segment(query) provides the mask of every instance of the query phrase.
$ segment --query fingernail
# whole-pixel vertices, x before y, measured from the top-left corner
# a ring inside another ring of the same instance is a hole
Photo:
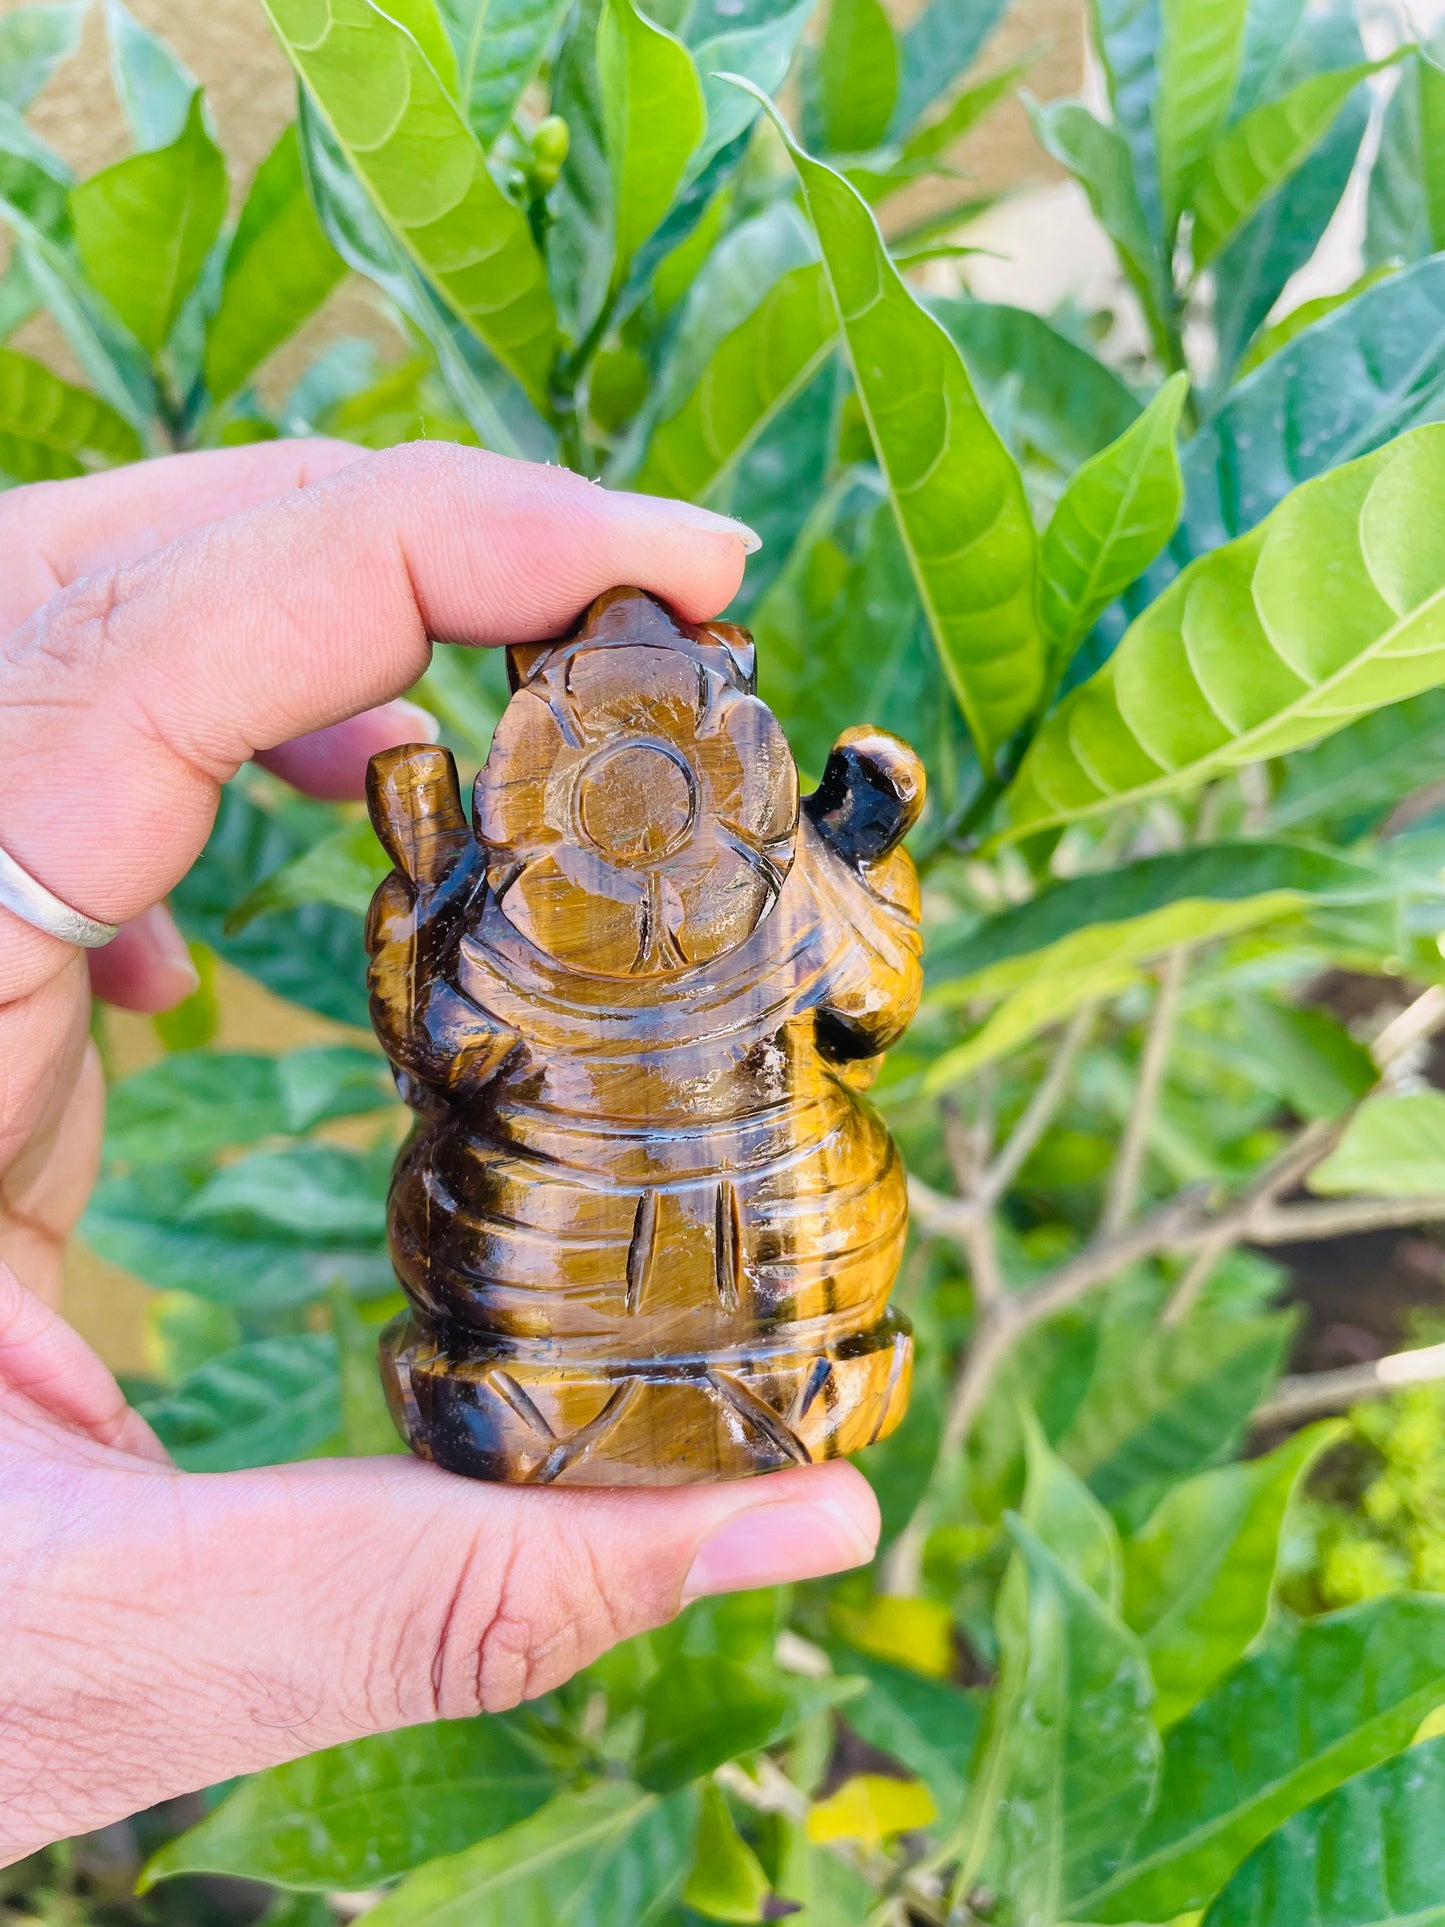
[[[683,1590],[683,1603],[704,1595],[757,1588],[825,1575],[866,1563],[875,1551],[875,1541],[846,1510],[831,1501],[762,1505],[731,1517],[704,1540],[696,1553]]]
[[[633,498],[646,505],[649,512],[710,533],[725,534],[741,542],[746,555],[755,553],[762,547],[762,538],[749,526],[736,519],[675,498],[643,496]]]
[[[388,715],[395,718],[398,725],[404,727],[405,740],[436,744],[441,734],[441,722],[432,712],[406,698],[397,698],[385,706]]]
[[[188,995],[199,987],[200,979],[186,942],[167,907],[162,903],[151,907],[136,920],[155,958],[163,967],[188,980]]]

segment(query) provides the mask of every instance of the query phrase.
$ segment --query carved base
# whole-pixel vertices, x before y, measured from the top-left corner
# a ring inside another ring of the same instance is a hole
[[[659,1486],[737,1478],[849,1454],[892,1432],[906,1410],[912,1363],[912,1335],[906,1319],[889,1310],[873,1329],[821,1350],[751,1345],[747,1350],[695,1358],[609,1364],[578,1363],[541,1343],[523,1347],[453,1327],[445,1333],[414,1311],[399,1316],[381,1334],[381,1368],[393,1417],[412,1450],[453,1472],[493,1481],[582,1486]]]

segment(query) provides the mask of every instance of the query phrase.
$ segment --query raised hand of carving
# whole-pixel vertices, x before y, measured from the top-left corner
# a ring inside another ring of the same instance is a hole
[[[834,748],[818,790],[799,806],[796,768],[774,717],[754,693],[751,639],[732,625],[686,626],[641,591],[615,589],[596,603],[573,638],[509,652],[514,693],[477,782],[469,827],[450,754],[434,748],[395,749],[372,762],[371,816],[395,868],[376,893],[368,926],[374,1023],[418,1123],[398,1162],[389,1210],[393,1258],[412,1307],[383,1337],[383,1370],[398,1423],[416,1451],[473,1476],[547,1483],[658,1484],[734,1476],[850,1452],[893,1428],[906,1405],[912,1339],[886,1300],[901,1255],[906,1215],[903,1173],[885,1129],[857,1092],[913,1015],[920,989],[917,877],[898,844],[923,807],[923,768],[904,743],[880,730],[850,729]]]

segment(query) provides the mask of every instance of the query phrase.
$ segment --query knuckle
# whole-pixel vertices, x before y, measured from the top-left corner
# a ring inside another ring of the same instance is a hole
[[[89,676],[116,653],[121,643],[122,621],[136,591],[138,572],[132,567],[116,566],[84,578],[53,596],[16,631],[5,651],[13,671],[61,671]]]

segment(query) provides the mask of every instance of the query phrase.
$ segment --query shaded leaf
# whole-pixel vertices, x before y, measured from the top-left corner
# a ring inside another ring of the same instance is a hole
[[[696,65],[686,46],[638,11],[631,0],[604,0],[598,27],[597,68],[611,174],[615,232],[615,278],[620,278],[640,246],[659,228],[674,199],[706,130],[706,108]]]
[[[200,93],[193,95],[183,131],[171,145],[135,155],[91,177],[71,190],[71,209],[78,249],[93,284],[140,343],[154,355],[166,342],[184,301],[195,283],[224,216],[227,189],[225,162],[205,126]]]
[[[413,260],[455,316],[473,330],[537,402],[544,404],[555,339],[555,325],[545,272],[523,209],[511,202],[492,178],[481,145],[411,34],[368,0],[342,0],[320,12],[307,0],[265,0],[273,26],[329,128],[394,240]]]
[[[132,1165],[205,1160],[223,1148],[254,1143],[271,1135],[304,1133],[337,1118],[373,1112],[389,1104],[392,1094],[386,1066],[375,1052],[344,1046],[313,1046],[279,1056],[234,1052],[178,1052],[111,1085],[107,1094],[105,1154],[108,1162]]]
[[[1339,1787],[1319,1804],[1295,1816],[1252,1854],[1206,1912],[1202,1927],[1293,1927],[1307,1919],[1312,1927],[1435,1927],[1445,1920],[1445,1847],[1440,1838],[1439,1817],[1445,1793],[1445,1739],[1435,1738]]]
[[[1206,1471],[1168,1491],[1145,1525],[1124,1544],[1123,1618],[1141,1638],[1155,1686],[1154,1718],[1162,1729],[1173,1725],[1232,1669],[1264,1627],[1270,1607],[1284,1514],[1309,1465],[1341,1434],[1339,1423],[1326,1423],[1299,1432],[1263,1458]]]
[[[739,1664],[720,1658],[677,1657],[658,1673],[643,1696],[643,1727],[633,1771],[640,1785],[656,1792],[669,1792],[705,1775],[735,1755],[756,1750],[780,1734],[791,1706],[784,1692],[763,1682]]]
[[[106,25],[111,55],[111,69],[115,88],[137,149],[143,152],[168,147],[181,136],[200,84],[166,41],[142,25],[120,0],[105,0]]]
[[[1415,1092],[1384,1092],[1367,1100],[1350,1120],[1337,1146],[1308,1174],[1308,1188],[1323,1196],[1362,1192],[1386,1196],[1445,1195],[1445,1093],[1427,1090]]]
[[[1017,467],[979,406],[958,350],[940,324],[914,300],[890,259],[875,222],[861,198],[841,177],[797,148],[786,134],[819,242],[869,429],[889,487],[903,540],[941,659],[985,762],[1032,710],[1042,692],[1043,650],[1036,607],[1037,540]]]
[[[519,1824],[458,1854],[434,1860],[406,1877],[371,1913],[372,1927],[614,1927],[620,1922],[648,1927],[684,1882],[695,1824],[696,1796],[686,1789],[665,1800],[623,1782],[601,1781],[581,1792],[563,1792]]]
[[[1162,225],[1159,174],[1153,120],[1160,70],[1160,49],[1163,32],[1161,0],[1090,0],[1089,17],[1093,42],[1103,69],[1113,122],[1128,146],[1137,192],[1151,232],[1158,234]]]
[[[1099,1884],[1123,1859],[1152,1797],[1158,1775],[1159,1740],[1149,1715],[1150,1677],[1137,1642],[1089,1588],[1068,1574],[1027,1525],[1010,1518],[1009,1525],[1025,1575],[1028,1608],[1021,1628],[1005,1631],[1001,1672],[989,1718],[988,1737],[969,1804],[970,1823],[959,1889],[967,1893],[978,1881],[1007,1896],[1020,1920],[1056,1922],[1070,1917],[1070,1898]]]
[[[1426,509],[1445,464],[1445,430],[1427,426],[1369,457],[1301,486],[1259,529],[1194,564],[1138,619],[1108,664],[1055,710],[1028,752],[1009,801],[1014,834],[1111,810],[1123,801],[1195,786],[1210,774],[1317,740],[1369,710],[1445,681],[1445,634],[1437,638],[1437,604],[1445,587],[1445,543]]]
[[[884,141],[897,103],[900,68],[899,49],[888,14],[880,0],[832,0],[817,61],[807,126],[824,151],[842,154],[863,153]]]
[[[1172,535],[1182,510],[1183,488],[1176,445],[1178,421],[1188,387],[1188,377],[1180,373],[1165,383],[1139,421],[1072,476],[1048,524],[1041,550],[1043,619],[1060,664],[1110,601],[1142,573]]]
[[[484,147],[490,147],[507,126],[526,87],[535,76],[565,13],[565,0],[437,0],[455,46],[458,71],[458,93],[474,132]]]
[[[487,1716],[402,1729],[326,1749],[247,1778],[198,1824],[165,1844],[147,1865],[142,1885],[185,1872],[223,1873],[302,1890],[361,1890],[505,1830],[539,1809],[552,1793],[554,1781],[522,1743],[507,1716]]]
[[[355,1301],[342,1285],[334,1284],[328,1294],[331,1331],[338,1347],[338,1362],[341,1442],[348,1456],[402,1455],[409,1449],[395,1426],[377,1368],[378,1322],[367,1323]],[[400,1294],[395,1301],[383,1301],[381,1309],[385,1314],[393,1303],[400,1304]]]
[[[129,422],[97,397],[60,379],[42,364],[14,351],[0,349],[0,474],[21,483],[77,476],[90,469],[138,459],[142,451],[140,438]]]
[[[1405,61],[1383,117],[1379,146],[1370,176],[1364,258],[1372,264],[1417,260],[1445,249],[1445,67],[1423,47]]]
[[[324,300],[343,276],[346,266],[327,240],[307,193],[295,126],[288,127],[257,171],[226,254],[219,304],[206,330],[203,370],[213,403],[227,400]]]
[[[898,98],[890,131],[896,137],[909,132],[928,107],[970,66],[1005,11],[1005,0],[931,0],[902,36]]]
[[[51,0],[47,3],[18,7],[0,18],[0,102],[22,114],[47,83],[56,66],[76,49],[87,0]]]
[[[967,1691],[877,1658],[838,1648],[838,1668],[848,1674],[862,1673],[869,1690],[847,1704],[843,1716],[862,1739],[898,1760],[929,1787],[945,1824],[955,1819],[962,1805],[969,1763],[983,1715],[984,1695],[977,1690]]]
[[[304,1333],[253,1341],[209,1360],[161,1397],[142,1403],[140,1410],[178,1465],[190,1472],[224,1472],[283,1462],[311,1452],[338,1429],[341,1414],[336,1344],[328,1334]]]
[[[1282,1628],[1167,1736],[1159,1800],[1135,1844],[1130,1864],[1081,1902],[1081,1918],[1117,1923],[1167,1920],[1205,1904],[1249,1851],[1297,1811],[1362,1770],[1408,1746],[1425,1713],[1445,1699],[1445,1602],[1435,1596],[1382,1598],[1293,1628]]]
[[[1368,1051],[1325,1011],[1251,998],[1241,1009],[1241,1028],[1246,1051],[1258,1067],[1262,1087],[1277,1092],[1303,1120],[1333,1118],[1359,1100],[1377,1082],[1378,1072]]]
[[[239,902],[226,919],[226,933],[231,936],[243,931],[256,919],[313,903],[326,904],[364,916],[375,890],[392,868],[367,819],[357,818],[347,822],[266,877]]]
[[[1248,374],[1305,330],[1354,300],[1367,289],[1394,272],[1393,268],[1384,267],[1368,271],[1347,288],[1337,293],[1319,296],[1302,303],[1256,335],[1240,366],[1240,374]]]

